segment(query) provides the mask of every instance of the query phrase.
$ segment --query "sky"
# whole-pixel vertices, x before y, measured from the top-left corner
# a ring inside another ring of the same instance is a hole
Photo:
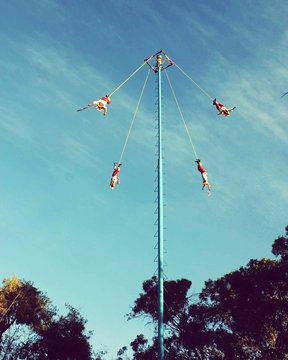
[[[106,117],[92,108],[79,112],[75,110],[118,88],[151,55],[162,49],[177,65],[166,69],[197,153],[208,173],[212,188],[212,196],[201,190],[201,177],[196,168],[195,157],[164,71],[162,77],[162,124],[163,130],[165,277],[169,280],[186,278],[192,281],[191,294],[199,293],[208,279],[216,279],[247,264],[249,260],[272,256],[271,247],[274,240],[283,233],[287,224],[288,188],[287,148],[288,142],[288,97],[280,97],[288,88],[288,10],[285,0],[226,0],[222,7],[217,0],[198,1],[182,0],[178,1],[94,0],[28,0],[0,1],[0,243],[0,279],[15,275],[32,283],[46,294],[64,315],[66,302],[78,309],[87,320],[87,329],[95,331],[91,341],[95,350],[108,350],[107,359],[113,359],[118,349],[128,344],[140,333],[153,334],[145,320],[127,321],[126,316],[142,289],[142,283],[157,273],[157,227],[157,182],[157,76],[150,72],[137,113],[136,108],[149,67],[145,65],[113,94]],[[120,185],[113,191],[108,187],[114,161],[118,161],[123,150]],[[227,118],[218,116],[211,100],[215,97],[229,107],[236,106],[236,110]]]

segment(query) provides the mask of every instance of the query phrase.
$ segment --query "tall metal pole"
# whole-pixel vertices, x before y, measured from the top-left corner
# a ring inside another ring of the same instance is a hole
[[[164,360],[164,287],[163,264],[164,251],[163,232],[163,175],[162,152],[162,140],[161,97],[161,77],[162,61],[160,56],[159,61],[157,56],[158,78],[158,360]]]

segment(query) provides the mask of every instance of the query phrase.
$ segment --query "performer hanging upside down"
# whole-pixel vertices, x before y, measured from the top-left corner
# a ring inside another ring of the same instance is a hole
[[[95,106],[98,111],[104,111],[104,116],[106,116],[107,110],[107,104],[109,104],[111,103],[111,99],[110,99],[109,95],[106,95],[101,98],[101,99],[93,101],[93,102],[87,105],[88,107]]]
[[[122,164],[117,164],[119,163],[114,162],[114,167],[113,172],[111,178],[110,185],[111,189],[115,189],[113,188],[118,184],[120,184],[120,177],[119,179],[118,175],[120,171],[120,166],[121,168]]]
[[[101,98],[102,99],[96,100],[90,103],[86,106],[82,108],[78,109],[77,108],[77,112],[83,111],[84,110],[92,106],[95,106],[98,111],[100,111],[104,110],[104,116],[106,115],[107,111],[107,104],[109,104],[111,103],[111,99],[110,99],[109,95],[106,95]]]
[[[211,194],[211,186],[208,180],[208,174],[206,170],[204,168],[202,164],[200,159],[196,159],[195,161],[197,164],[197,168],[198,170],[201,174],[203,182],[202,183],[202,191],[207,185],[208,191],[208,196],[212,195]]]
[[[214,104],[219,112],[218,115],[229,116],[232,114],[230,113],[236,109],[236,107],[228,108],[227,108],[222,104],[218,102],[216,98],[213,101],[213,106]]]

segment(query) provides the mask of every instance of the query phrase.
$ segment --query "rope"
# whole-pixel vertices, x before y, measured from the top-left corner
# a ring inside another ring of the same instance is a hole
[[[210,100],[211,100],[215,99],[212,97],[203,89],[183,70],[174,62],[174,65],[188,78],[200,89],[200,92],[201,90],[203,94],[207,96]]]
[[[145,60],[143,64],[137,69],[124,81],[115,89],[109,94],[110,97],[117,91],[128,81],[144,66],[146,65],[146,64],[154,55],[150,56],[149,58]]]
[[[128,132],[124,145],[122,151],[118,164],[122,162],[123,154],[124,156],[124,151],[125,151],[128,140],[129,137],[135,120],[139,107],[144,91],[148,80],[149,75],[151,71],[149,67],[149,69],[146,78],[144,82],[142,90],[136,107],[134,115],[132,119],[132,121],[129,129]]]
[[[166,76],[171,89],[171,91],[173,95],[174,99],[179,111],[181,117],[185,128],[191,145],[193,151],[196,159],[198,158],[195,147],[194,145],[191,137],[186,123],[184,117],[180,108],[179,104],[172,86],[171,82],[169,78],[166,70],[165,69],[165,74]]]

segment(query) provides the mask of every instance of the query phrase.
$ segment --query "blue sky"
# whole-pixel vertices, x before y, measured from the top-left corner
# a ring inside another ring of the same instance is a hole
[[[144,321],[126,321],[125,315],[141,291],[142,282],[156,272],[155,227],[156,130],[156,76],[150,75],[124,155],[120,186],[112,192],[109,186],[113,163],[119,159],[148,69],[144,67],[112,96],[107,118],[92,108],[77,114],[76,109],[112,91],[140,66],[145,58],[162,49],[211,96],[237,109],[230,118],[219,117],[210,100],[175,66],[167,70],[198,154],[209,174],[213,195],[209,198],[201,189],[201,179],[194,162],[195,158],[165,77],[163,77],[163,145],[165,180],[165,273],[168,279],[188,278],[193,281],[192,292],[199,292],[208,278],[215,279],[246,264],[251,258],[270,257],[272,241],[283,233],[287,222],[288,188],[287,183],[288,97],[281,98],[282,93],[288,90],[288,9],[284,1],[227,1],[221,7],[218,1],[100,1],[13,0],[0,3],[0,96],[0,205],[1,279],[14,274],[32,282],[49,296],[61,312],[66,302],[79,309],[88,320],[87,328],[95,331],[92,342],[95,349],[108,349],[111,359],[122,345],[128,345],[139,332],[150,332]]]

